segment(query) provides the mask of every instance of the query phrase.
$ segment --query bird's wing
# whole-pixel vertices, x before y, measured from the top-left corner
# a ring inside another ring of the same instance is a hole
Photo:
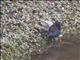
[[[55,25],[57,24],[53,24],[49,29],[48,32],[48,36],[54,38],[54,37],[58,37],[59,36],[61,32],[58,28],[59,27]]]
[[[49,26],[50,28],[53,24],[53,22],[51,21],[45,21],[45,24],[46,22]]]
[[[58,21],[57,21],[49,28],[50,29],[48,30],[53,32],[57,30],[61,30],[61,23]]]
[[[49,30],[49,28],[54,24],[50,21],[41,21],[40,24],[43,29]]]
[[[53,25],[49,28],[49,31],[54,32],[58,30],[57,26]]]

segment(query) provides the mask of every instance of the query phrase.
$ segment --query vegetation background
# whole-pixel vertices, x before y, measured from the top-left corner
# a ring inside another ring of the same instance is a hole
[[[0,59],[3,60],[31,60],[31,55],[33,54],[34,56],[34,54],[42,52],[42,50],[44,50],[45,49],[47,45],[46,44],[46,40],[37,35],[34,34],[35,30],[35,27],[38,26],[39,28],[38,21],[49,20],[53,21],[53,22],[57,20],[60,20],[62,24],[62,32],[64,35],[64,37],[65,41],[77,43],[77,44],[80,43],[80,1],[62,1],[64,0],[58,1],[35,1],[37,0],[32,1],[20,0],[16,1],[4,0],[2,2],[1,0],[0,9],[1,9],[0,16],[1,14],[0,19],[1,17],[0,23],[1,27],[0,28],[0,41],[1,39],[0,43],[1,47],[0,51],[1,55],[0,54],[1,58]]]

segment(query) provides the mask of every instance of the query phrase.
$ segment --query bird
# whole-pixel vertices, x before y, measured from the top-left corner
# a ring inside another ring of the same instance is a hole
[[[56,22],[52,25],[50,27],[48,31],[47,33],[46,31],[48,39],[50,40],[51,38],[51,40],[55,45],[56,40],[55,39],[56,37],[59,38],[59,46],[60,48],[62,44],[63,46],[63,37],[62,39],[63,36],[61,32],[61,23],[58,21],[54,21]]]
[[[63,44],[64,40],[63,41],[63,36],[61,32],[61,22],[57,20],[57,22],[56,20],[53,25],[53,22],[49,21],[45,21],[41,23],[43,24],[40,26],[45,27],[41,29],[41,33],[40,31],[42,37],[46,37],[48,40],[48,42],[53,42],[52,45],[56,43],[55,37],[56,38],[58,38],[59,42],[58,46],[59,45],[60,48]],[[51,47],[51,46],[50,45],[50,47]]]
[[[49,29],[47,33],[48,33],[47,36],[47,37],[52,38],[58,37],[61,32],[61,25],[59,21],[56,21]]]

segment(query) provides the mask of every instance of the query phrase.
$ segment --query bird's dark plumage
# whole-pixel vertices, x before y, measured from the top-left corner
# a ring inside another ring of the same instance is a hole
[[[59,47],[62,46],[64,42],[62,38],[63,35],[61,34],[61,23],[59,21],[55,21],[55,23],[53,24],[49,21],[50,23],[47,22],[46,24],[44,24],[42,26],[44,26],[44,28],[40,31],[40,33],[42,37],[46,37],[46,38],[49,38],[47,39],[48,40],[47,43],[52,43],[52,46],[54,44],[55,45],[56,44],[56,40],[55,39],[57,37],[59,38]],[[47,26],[47,24],[49,25],[48,27],[47,30],[45,30],[45,26]],[[50,25],[49,24],[50,24]]]
[[[54,24],[49,27],[48,31],[44,31],[44,29],[41,33],[42,37],[45,36],[50,39],[54,38],[53,39],[56,37],[58,37],[61,33],[61,23],[58,21],[57,20]]]
[[[58,37],[60,35],[61,31],[61,23],[58,21],[56,21],[49,29],[47,33],[47,37],[52,38]]]

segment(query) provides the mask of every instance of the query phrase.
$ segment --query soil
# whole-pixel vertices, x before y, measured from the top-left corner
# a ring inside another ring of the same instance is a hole
[[[71,44],[67,44],[62,47],[63,48],[53,47],[49,48],[47,51],[40,55],[37,55],[32,58],[32,60],[80,60],[80,44],[76,44],[70,45]]]

